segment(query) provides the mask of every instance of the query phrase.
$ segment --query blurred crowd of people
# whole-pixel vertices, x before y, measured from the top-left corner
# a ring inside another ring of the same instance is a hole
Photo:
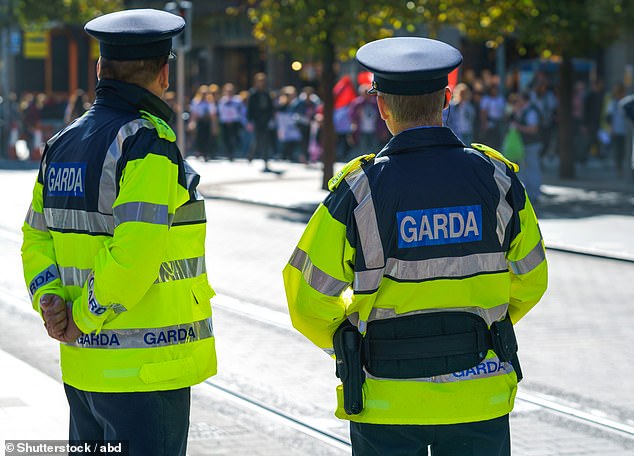
[[[10,158],[30,159],[39,160],[45,141],[70,122],[81,115],[90,107],[92,100],[83,90],[79,89],[68,97],[61,95],[48,96],[44,93],[25,92],[19,97],[12,93],[8,98],[10,113],[10,119],[8,127],[9,135],[7,139],[10,149]],[[20,157],[16,157],[16,146],[19,142],[23,144],[22,150],[17,152]]]
[[[238,92],[231,82],[221,86],[214,84],[202,84],[196,88],[188,107],[187,120],[188,139],[187,144],[188,154],[198,156],[206,160],[223,157],[232,160],[237,157],[252,159],[259,158],[264,160],[265,171],[269,171],[268,162],[271,158],[309,164],[319,162],[322,154],[321,137],[321,127],[323,120],[323,103],[313,87],[307,86],[300,89],[290,85],[274,90],[268,88],[267,76],[263,73],[256,73],[251,89]],[[357,88],[349,76],[344,76],[337,84],[334,90],[334,121],[337,138],[337,160],[346,160],[362,153],[376,152],[389,138],[389,134],[380,118],[375,98],[366,94],[370,85],[363,83]],[[168,95],[168,101],[175,108],[175,98]]]
[[[299,89],[291,85],[273,91],[267,88],[266,74],[258,73],[249,91],[237,92],[231,83],[220,86],[213,84],[199,86],[189,106],[190,153],[209,159],[219,157],[263,158],[266,162],[271,158],[307,163],[319,162],[321,153],[320,128],[323,118],[323,104],[313,88],[309,86]],[[512,84],[505,95],[501,94],[499,79],[488,73],[478,77],[467,71],[454,89],[450,109],[445,110],[445,122],[466,145],[476,141],[502,151],[505,138],[511,127],[518,130],[524,143],[523,172],[527,187],[539,189],[540,170],[548,159],[555,160],[558,154],[559,98],[550,76],[537,72],[528,86],[522,91]],[[626,95],[625,87],[620,83],[607,92],[601,79],[588,84],[578,80],[573,90],[573,143],[575,160],[582,165],[592,158],[612,165],[619,175],[623,174],[627,153],[626,136],[628,125],[619,101]],[[336,158],[344,161],[360,154],[378,151],[389,139],[390,135],[380,118],[375,97],[366,94],[371,82],[359,76],[356,81],[345,74],[334,87],[334,125],[337,136]]]
[[[559,96],[551,78],[546,73],[537,72],[530,83],[522,90],[512,83],[506,96],[501,95],[499,81],[494,75],[487,78],[475,78],[468,73],[464,75],[463,81],[455,86],[449,109],[445,110],[445,122],[467,145],[473,142],[485,144],[504,153],[505,141],[512,129],[518,131],[524,148],[520,166],[520,175],[532,200],[538,201],[541,178],[541,172],[545,163],[558,157]],[[623,83],[618,83],[608,91],[600,78],[590,82],[576,81],[573,88],[572,107],[572,136],[575,162],[583,166],[591,160],[600,162],[613,168],[617,176],[623,176],[629,145],[626,141],[628,122],[622,103],[627,91]]]
[[[185,107],[187,154],[207,159],[262,158],[267,172],[270,158],[310,164],[319,162],[322,154],[321,127],[323,120],[323,104],[313,87],[284,86],[278,89],[270,89],[265,73],[257,73],[249,90],[238,90],[233,83],[217,84],[202,84],[194,88],[193,95]],[[503,152],[505,137],[512,128],[518,130],[525,146],[520,172],[532,198],[538,197],[543,163],[557,157],[559,98],[550,76],[538,71],[528,86],[520,91],[517,84],[507,84],[507,95],[501,94],[499,78],[486,72],[477,77],[472,71],[466,71],[454,89],[449,109],[445,110],[445,122],[465,144],[483,143]],[[595,159],[614,167],[617,175],[623,175],[630,145],[626,141],[629,126],[627,118],[619,103],[626,95],[624,84],[617,84],[608,91],[600,79],[588,83],[578,80],[573,89],[573,144],[575,160],[582,165]],[[345,161],[361,154],[376,152],[389,140],[390,135],[379,115],[375,96],[366,95],[371,83],[369,74],[359,74],[355,80],[347,75],[341,77],[334,88],[334,126],[337,137],[336,160]],[[10,142],[23,139],[31,151],[40,151],[43,142],[61,127],[83,114],[93,101],[81,89],[64,99],[28,93],[13,101],[13,125]],[[176,111],[176,96],[170,91],[165,98]]]

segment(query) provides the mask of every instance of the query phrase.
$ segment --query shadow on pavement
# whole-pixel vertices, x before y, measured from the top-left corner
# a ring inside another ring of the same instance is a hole
[[[33,170],[39,168],[39,161],[30,160],[0,159],[0,170]]]
[[[269,219],[279,220],[294,223],[299,223],[304,225],[308,223],[314,210],[316,209],[317,205],[304,205],[300,207],[279,208],[279,210],[273,211],[269,214]]]
[[[570,187],[543,185],[542,190],[542,195],[535,207],[536,212],[539,218],[582,218],[603,215],[634,215],[634,194],[612,191],[592,190]]]

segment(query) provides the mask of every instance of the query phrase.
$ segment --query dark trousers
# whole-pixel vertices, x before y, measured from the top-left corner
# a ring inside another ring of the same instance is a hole
[[[221,124],[222,136],[224,144],[225,149],[225,153],[230,160],[233,160],[235,152],[240,149],[240,144],[239,129],[241,128],[241,124],[238,122],[230,122]]]
[[[625,136],[613,134],[611,137],[611,145],[613,152],[613,156],[616,169],[619,174],[623,171],[623,167],[625,155]]]
[[[70,406],[70,421],[69,440],[99,440],[97,441],[114,440],[126,441],[129,449],[129,456],[185,456],[186,452],[190,407],[190,388],[166,391],[122,393],[99,393],[82,391],[65,384],[66,395]]]
[[[496,419],[478,422],[447,425],[386,425],[350,422],[350,430],[353,456],[428,456],[428,445],[432,456],[510,456],[510,437],[509,416],[505,415]]]
[[[261,126],[256,125],[254,128],[254,136],[253,141],[251,145],[251,149],[248,157],[250,161],[253,158],[262,158],[266,167],[268,160],[269,156],[270,142],[270,135],[269,130],[267,125]]]

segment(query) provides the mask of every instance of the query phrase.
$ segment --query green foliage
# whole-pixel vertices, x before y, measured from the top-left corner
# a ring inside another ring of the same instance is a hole
[[[457,27],[465,36],[492,41],[500,41],[502,36],[514,32],[517,26],[517,18],[524,15],[533,1],[501,0],[415,0],[404,2],[411,18],[426,25],[431,36],[435,36],[440,26],[451,25]],[[513,10],[513,14],[508,13]]]
[[[448,24],[458,27],[466,36],[490,42],[494,45],[500,43],[508,36],[512,36],[518,40],[521,46],[530,45],[547,57],[554,54],[560,55],[583,56],[590,52],[607,46],[618,38],[624,26],[634,18],[633,8],[627,8],[628,0],[427,0],[412,0],[405,4],[414,11],[433,29],[441,25]]]
[[[402,12],[406,10],[402,1],[388,0],[381,2],[369,2],[362,0],[335,1],[331,0],[249,0],[248,14],[253,26],[254,37],[274,50],[288,52],[297,57],[319,58],[323,56],[324,48],[330,45],[334,45],[337,57],[343,61],[352,58],[359,46],[371,40],[392,36],[394,30],[403,27]]]
[[[456,26],[467,37],[490,42],[494,46],[512,35],[522,46],[531,46],[545,56],[566,54],[574,56],[582,56],[608,45],[618,38],[625,24],[634,20],[634,8],[627,8],[628,0],[389,0],[381,1],[347,0],[343,1],[321,0],[249,0],[248,13],[254,27],[254,36],[274,50],[285,51],[297,57],[320,57],[325,42],[333,42],[340,60],[352,58],[358,46],[368,41],[393,35],[396,30],[413,33],[420,25],[424,25],[429,35],[435,36],[439,28],[446,25]]]
[[[76,24],[82,25],[89,20],[97,16],[110,12],[120,10],[124,8],[123,0],[15,0],[15,13],[19,23],[25,29],[43,28],[53,23],[60,23],[70,25]]]
[[[533,45],[547,56],[551,53],[560,55],[583,56],[590,52],[607,47],[619,37],[627,20],[632,20],[631,13],[631,8],[626,8],[627,0],[533,0],[534,8],[532,15],[522,26],[519,36],[525,43]]]
[[[326,87],[334,85],[333,50],[340,60],[352,59],[358,46],[372,40],[390,36],[397,30],[413,33],[423,24],[429,36],[434,37],[442,26],[449,25],[455,26],[467,37],[485,41],[493,48],[511,36],[518,45],[520,54],[529,46],[539,52],[542,57],[563,56],[561,80],[563,87],[571,87],[572,73],[562,71],[568,67],[572,57],[586,56],[613,43],[634,19],[634,9],[627,0],[375,0],[248,0],[249,8],[248,13],[254,27],[254,36],[274,50],[288,52],[293,58],[321,60],[324,64],[322,81]],[[561,91],[561,121],[562,176],[571,177],[574,173],[570,140],[570,93]],[[334,162],[333,142],[325,145],[324,166],[324,183],[332,166],[327,166],[328,161]],[[331,123],[329,111],[325,109],[326,125]],[[325,99],[325,106],[329,107],[331,100]],[[335,134],[328,130],[327,138]]]

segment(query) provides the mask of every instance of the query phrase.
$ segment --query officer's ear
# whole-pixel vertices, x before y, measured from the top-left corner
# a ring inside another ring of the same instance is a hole
[[[444,104],[443,109],[449,108],[447,107],[449,106],[452,96],[452,92],[450,88],[449,87],[445,87],[445,93]]]
[[[96,71],[97,79],[100,80],[101,78],[101,57],[98,58],[96,65]]]
[[[389,118],[389,113],[384,98],[379,94],[376,95],[377,99],[377,105],[380,115],[381,119],[385,121]]]
[[[159,73],[158,79],[159,81],[160,86],[165,92],[169,87],[169,64],[166,63],[162,68]]]
[[[389,107],[384,98],[381,94],[377,94],[377,106],[379,110],[380,115],[384,122],[390,133],[394,134],[395,129],[394,120]]]

